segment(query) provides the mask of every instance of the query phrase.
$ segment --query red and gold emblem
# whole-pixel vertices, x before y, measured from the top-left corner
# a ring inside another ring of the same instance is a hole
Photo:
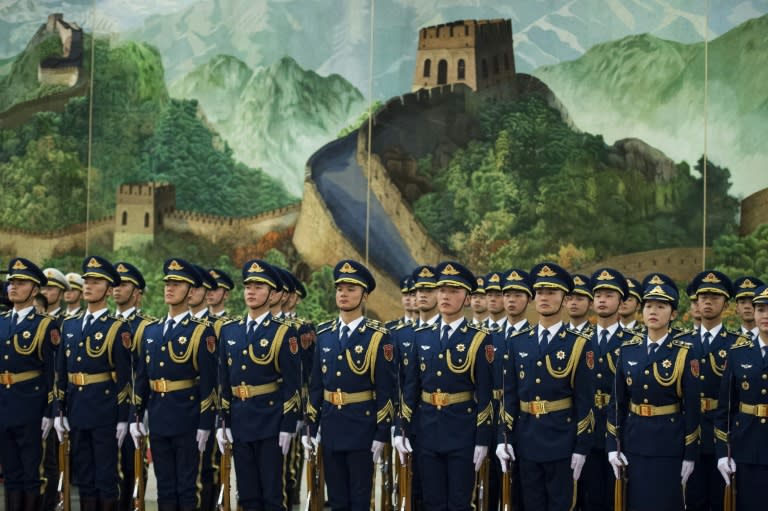
[[[312,335],[310,332],[306,332],[302,334],[301,333],[300,338],[302,349],[306,350],[310,347],[312,340]]]
[[[390,362],[393,360],[394,356],[394,348],[393,344],[385,344],[383,347],[383,351],[386,361]]]
[[[216,338],[213,336],[209,336],[206,338],[206,342],[207,348],[210,353],[214,353],[216,349]]]
[[[698,358],[690,361],[690,364],[691,372],[693,376],[698,378],[700,374],[700,370]]]
[[[131,334],[128,332],[123,332],[121,335],[121,341],[123,345],[126,349],[130,349],[132,342]]]
[[[495,350],[494,346],[489,344],[490,345],[486,345],[485,349],[485,353],[486,359],[487,360],[489,364],[493,363],[495,355]]]
[[[296,337],[293,337],[289,338],[289,346],[290,352],[294,355],[298,353],[298,341]]]
[[[59,330],[55,329],[51,331],[51,342],[54,346],[58,346],[60,343],[60,339],[61,339]]]
[[[586,359],[586,364],[587,366],[591,371],[594,367],[594,352],[592,351],[587,351],[585,355]]]

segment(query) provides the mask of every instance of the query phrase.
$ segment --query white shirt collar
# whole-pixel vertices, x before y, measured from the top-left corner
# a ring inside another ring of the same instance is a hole
[[[598,334],[598,340],[602,334],[602,330],[607,330],[609,339],[613,336],[616,331],[618,330],[619,324],[618,322],[617,322],[605,328],[601,326],[599,325],[598,324],[596,330]]]
[[[125,319],[128,319],[136,310],[135,306],[133,306],[123,311],[117,311],[118,315]]]
[[[193,318],[194,317],[198,319],[205,317],[208,312],[207,308],[204,308],[199,311],[193,314]]]
[[[269,313],[269,311],[267,311],[254,319],[249,316],[248,316],[246,324],[246,329],[248,330],[254,322],[256,323],[255,328],[258,328],[260,325],[262,323]]]
[[[655,343],[656,344],[660,347],[664,345],[669,336],[670,335],[666,334],[664,336]],[[647,352],[652,343],[647,335],[646,336],[646,344]]]
[[[347,324],[343,322],[340,316],[338,323],[339,332],[339,336],[341,336],[341,329],[346,325],[349,329],[350,334],[362,323],[365,318],[364,316],[360,316]]]
[[[34,308],[33,306],[30,306],[23,309],[16,311],[14,310],[17,316],[17,324],[21,322],[24,319],[32,312]]]
[[[510,327],[514,328],[516,333],[522,330],[527,322],[527,319],[524,319],[518,322],[513,325],[510,325],[508,319],[506,321],[507,325],[505,331],[506,335],[509,335],[509,331]]]
[[[165,323],[169,319],[173,319],[174,321],[174,325],[178,325],[189,313],[189,311],[185,311],[173,317],[172,318],[169,314],[166,318]]]
[[[448,333],[449,338],[457,330],[464,320],[464,319],[465,318],[461,317],[460,318],[450,323],[443,323],[441,320],[441,325],[446,325],[447,325],[451,328],[450,329]],[[443,327],[441,326],[441,331]],[[442,331],[441,334],[442,336]]]
[[[637,324],[637,320],[634,320],[627,324],[625,324],[621,323],[621,327],[624,329],[629,330],[634,329]]]
[[[80,312],[81,308],[82,307],[78,307],[74,309],[68,309],[66,312],[66,314],[70,316],[74,316],[78,314]]]
[[[546,329],[549,333],[548,342],[551,342],[555,337],[559,330],[562,328],[563,323],[564,322],[560,321],[555,324],[551,326]],[[544,330],[539,323],[537,330],[539,337],[539,341],[541,341],[541,336]]]
[[[439,314],[435,314],[435,315],[424,322],[423,321],[423,325],[427,326],[431,326],[433,325],[437,322],[439,318]]]
[[[105,307],[97,311],[93,312],[86,311],[83,317],[84,322],[85,320],[85,316],[89,315],[90,313],[93,317],[94,322],[97,319],[108,312],[108,308]]]
[[[61,307],[58,307],[54,310],[45,314],[47,314],[54,317],[58,316],[61,312]]]
[[[580,332],[584,329],[588,322],[589,321],[585,321],[583,322],[577,326],[572,323],[570,323],[571,329]]]
[[[700,328],[699,332],[703,340],[705,333],[709,332],[711,336],[710,342],[712,342],[717,336],[720,332],[722,328],[722,323],[716,325],[712,330],[708,330],[702,325]]]

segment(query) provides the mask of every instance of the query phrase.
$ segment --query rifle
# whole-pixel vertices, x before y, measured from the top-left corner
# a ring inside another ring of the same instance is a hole
[[[381,482],[380,503],[379,507],[380,511],[393,511],[392,492],[392,481],[393,477],[392,472],[392,464],[391,460],[392,456],[392,448],[390,444],[385,444],[382,454],[381,466],[380,467],[382,477]]]
[[[70,511],[71,506],[70,497],[70,478],[69,455],[70,444],[68,432],[64,431],[58,450],[59,477],[57,489],[59,496],[59,500],[56,506],[56,511]]]
[[[614,374],[614,386],[613,390],[614,394],[614,401],[616,413],[616,435],[617,457],[620,463],[619,474],[619,478],[614,481],[614,511],[626,511],[626,487],[628,480],[626,465],[622,462],[622,457],[620,433],[620,419],[618,401],[619,397],[617,393],[618,388],[617,383],[619,375],[620,361],[616,361],[616,371]]]
[[[489,487],[489,476],[490,460],[487,456],[482,463],[478,475],[478,503],[480,511],[488,511],[489,505],[488,489]]]
[[[231,507],[230,496],[231,492],[230,485],[231,462],[232,454],[232,446],[225,434],[225,442],[224,451],[221,456],[220,467],[220,473],[221,487],[219,496],[217,502],[217,511],[230,511]],[[222,420],[222,427],[226,433],[226,430],[224,423]]]
[[[146,446],[146,436],[141,436],[138,442],[138,446],[134,453],[134,473],[135,479],[133,492],[132,496],[133,500],[133,511],[145,511],[145,487],[144,464],[144,458]],[[138,432],[139,423],[139,419],[137,415],[136,421]]]
[[[321,446],[319,446],[306,454],[306,460],[307,496],[305,511],[322,511],[324,506],[324,471],[323,471]],[[306,434],[311,443],[309,424],[306,421]]]
[[[399,453],[395,451],[394,454],[394,478],[392,488],[392,502],[396,510],[400,502],[400,479],[401,465]]]
[[[729,476],[730,484],[725,487],[724,493],[723,511],[735,511],[736,507],[735,472],[731,472]],[[731,410],[732,376],[729,380],[727,423],[727,430],[726,434],[727,442],[727,455],[729,469],[731,465],[731,454],[730,431],[731,424],[730,423]]]
[[[400,500],[399,511],[412,511],[412,453],[405,453],[405,463],[401,463],[398,479],[400,488],[399,487]]]

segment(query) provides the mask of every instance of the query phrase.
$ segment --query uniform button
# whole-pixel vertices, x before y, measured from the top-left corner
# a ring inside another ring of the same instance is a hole
[[[439,388],[435,391],[438,393],[442,392],[441,391],[441,389]]]
[[[269,402],[269,406],[273,406],[274,405],[274,401],[270,400]]]
[[[703,375],[701,375],[700,378],[700,380],[705,380],[705,376]]]
[[[706,359],[704,358],[702,358],[701,361],[701,363],[705,364],[706,363]]]
[[[768,380],[768,374],[763,374],[762,377],[762,379],[766,380],[767,378]]]
[[[649,375],[650,373],[650,372],[647,368],[644,372],[645,375]]]
[[[243,350],[242,353],[243,355],[247,355],[247,350]]]
[[[190,396],[189,399],[190,401],[194,401],[195,399],[195,397],[194,396]]]
[[[441,353],[441,354],[438,355],[438,358],[441,359],[445,356]]]
[[[161,348],[161,351],[165,351],[166,349],[165,345],[164,347],[163,345]]]
[[[644,384],[643,387],[643,389],[647,390],[648,389],[648,385],[646,384]]]
[[[160,361],[159,364],[160,367],[163,367],[164,365],[164,361]]]
[[[542,366],[542,362],[541,361],[537,361],[537,366],[541,367]]]
[[[78,391],[82,392],[84,388],[85,387],[78,387]]]
[[[247,366],[246,365],[242,365],[241,368],[241,370],[246,370],[247,368]]]
[[[766,419],[765,418],[761,418],[761,423],[764,424],[766,423]]]
[[[764,394],[768,393],[768,391],[766,389],[762,389],[761,392],[761,394],[766,395]]]
[[[336,374],[336,376],[341,376],[341,371],[337,371]]]
[[[705,393],[701,392],[700,395],[700,397],[705,397]]]
[[[337,359],[340,360],[344,359],[343,358],[342,355],[338,355]]]
[[[647,404],[648,403],[648,399],[646,398],[644,399],[643,400],[644,404]]]
[[[537,377],[535,381],[537,384],[541,382],[542,381],[538,378]]]
[[[597,373],[596,377],[600,379],[601,377],[602,379],[602,375],[601,373]]]
[[[442,374],[442,372],[438,370],[436,373],[437,376],[441,376]]]
[[[598,360],[599,363],[602,363],[603,362],[603,358],[601,357],[599,357]]]
[[[9,356],[8,355],[4,355],[4,360],[8,360],[9,358]]]
[[[467,408],[467,412],[470,413],[472,413],[472,409],[471,408]]]
[[[540,400],[540,396],[535,396],[535,400],[538,401]]]
[[[370,416],[370,411],[368,410],[366,410],[366,416]]]
[[[341,390],[342,389],[338,388],[337,387],[336,392],[341,392]]]
[[[84,345],[81,341],[78,345],[80,347],[82,347]]]
[[[507,374],[507,372],[505,368],[503,371],[503,374]]]
[[[77,361],[81,361],[82,359],[81,355],[80,357],[79,355],[76,359]]]
[[[508,354],[504,354],[503,358],[506,360],[508,360],[509,357]]]
[[[8,339],[6,342],[7,345],[10,345],[11,343],[10,339],[9,341]]]
[[[105,393],[107,396],[110,392],[110,390],[108,389],[107,390],[106,388]]]

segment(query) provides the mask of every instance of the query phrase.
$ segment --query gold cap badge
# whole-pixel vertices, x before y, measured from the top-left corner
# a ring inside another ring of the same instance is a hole
[[[121,263],[117,266],[116,270],[120,273],[125,273],[129,272],[128,268],[126,267]]]
[[[702,280],[703,283],[720,283],[721,281],[715,274],[710,272]]]
[[[356,273],[356,270],[351,266],[349,262],[345,262],[343,266],[338,270],[342,273]]]
[[[259,273],[264,272],[264,270],[257,262],[253,262],[248,271],[250,273]]]
[[[614,276],[606,270],[603,270],[599,276],[598,276],[597,280],[603,281],[606,280],[610,280],[614,279]]]
[[[172,260],[169,264],[168,266],[168,270],[177,271],[183,270],[184,269],[182,265],[177,262],[176,260]]]
[[[557,275],[557,273],[552,270],[548,265],[544,265],[537,274],[538,277],[553,277]]]
[[[508,281],[519,281],[523,280],[522,276],[516,271],[512,271],[507,278]]]
[[[86,266],[88,268],[101,268],[102,265],[96,259],[92,257],[89,261]]]
[[[433,278],[435,275],[426,267],[424,267],[420,272],[417,277],[426,278]]]
[[[650,281],[649,280],[649,284],[658,285],[665,284],[665,281],[658,275],[654,275]]]
[[[17,260],[13,266],[12,269],[17,270],[26,270],[28,269],[26,265],[25,266],[21,260]]]
[[[573,279],[574,284],[577,285],[582,286],[586,284],[581,277],[577,276]]]
[[[458,275],[459,273],[451,264],[447,264],[443,270],[442,273],[444,275]]]

